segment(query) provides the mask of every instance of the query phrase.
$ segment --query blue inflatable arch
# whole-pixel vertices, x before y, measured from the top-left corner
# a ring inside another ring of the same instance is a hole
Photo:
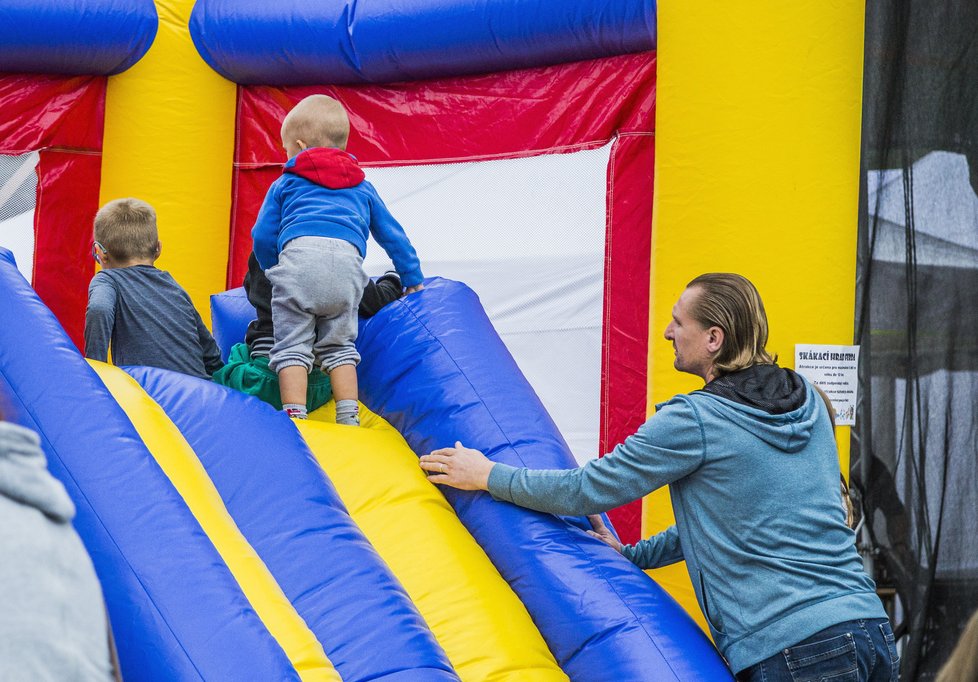
[[[656,28],[655,0],[612,2],[603,0],[378,0],[369,3],[352,0],[294,0],[290,2],[269,2],[265,0],[197,0],[190,22],[191,35],[203,59],[224,77],[241,84],[305,85],[367,82],[380,83],[509,70],[645,51],[655,48]]]
[[[153,0],[127,0],[123,2],[107,2],[96,0],[32,0],[28,2],[5,2],[0,9],[0,71],[15,73],[53,73],[71,75],[109,75],[119,73],[129,68],[145,54],[154,40],[158,27],[158,17]]]

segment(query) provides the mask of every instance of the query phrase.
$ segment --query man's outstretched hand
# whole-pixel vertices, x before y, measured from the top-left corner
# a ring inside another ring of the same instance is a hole
[[[489,474],[493,466],[492,462],[479,451],[465,447],[457,440],[454,447],[438,449],[420,457],[419,462],[433,483],[443,484],[463,490],[487,490]]]

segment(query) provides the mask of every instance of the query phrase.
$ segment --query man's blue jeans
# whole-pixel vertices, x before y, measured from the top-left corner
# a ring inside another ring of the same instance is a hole
[[[812,682],[820,680],[835,682],[897,682],[899,674],[899,662],[893,633],[888,621],[884,619],[870,619],[844,622],[827,628],[740,672],[736,678],[741,682]]]

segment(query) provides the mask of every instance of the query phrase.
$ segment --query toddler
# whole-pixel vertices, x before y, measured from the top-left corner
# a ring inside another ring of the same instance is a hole
[[[423,289],[423,276],[415,249],[365,176],[356,159],[345,151],[350,129],[348,116],[339,101],[324,95],[314,95],[301,100],[284,119],[281,132],[283,146],[289,159],[282,175],[270,186],[252,231],[255,257],[271,282],[274,341],[268,366],[278,374],[283,409],[293,418],[306,418],[306,392],[309,372],[316,365],[329,375],[336,404],[337,424],[359,425],[357,365],[361,359],[355,347],[357,332],[357,308],[368,279],[362,267],[368,235],[372,234],[389,255],[408,294]]]

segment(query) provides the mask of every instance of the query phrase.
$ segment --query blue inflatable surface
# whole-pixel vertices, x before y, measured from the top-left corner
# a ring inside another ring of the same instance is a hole
[[[154,0],[0,0],[0,71],[15,73],[50,73],[72,75],[112,75],[126,70],[144,55],[154,40],[159,25]]]
[[[567,520],[494,501],[487,493],[471,493],[446,488],[442,490],[460,518],[526,606],[562,669],[573,679],[591,682],[652,679],[729,680],[731,675],[713,645],[677,603],[641,570]],[[389,305],[372,318],[362,321],[357,344],[363,360],[358,369],[361,400],[397,428],[417,454],[460,441],[483,451],[495,461],[535,468],[565,468],[577,466],[558,430],[491,325],[475,293],[463,284],[437,278],[426,281],[424,290]],[[234,343],[248,321],[220,314],[243,310],[240,290],[212,297],[215,334]]]
[[[0,324],[0,392],[10,419],[39,433],[51,472],[64,483],[77,508],[75,526],[88,548],[105,591],[105,597],[118,644],[122,670],[139,672],[142,680],[297,680],[295,669],[257,616],[211,542],[145,446],[121,408],[14,265],[10,252],[0,247],[0,320],[18,322]],[[167,561],[159,561],[164,547]]]
[[[590,59],[654,49],[656,40],[655,0],[610,3],[605,0],[358,0],[289,0],[281,2],[262,0],[197,0],[189,25],[194,42],[205,61],[224,77],[241,84],[297,85],[403,81],[475,73],[484,73]]]
[[[19,322],[0,326],[0,394],[6,399],[8,416],[40,433],[52,472],[64,482],[78,507],[76,523],[102,580],[125,672],[134,679],[298,679],[296,669],[262,622],[205,533],[128,418],[15,267],[9,253],[0,249],[0,318]],[[289,422],[262,403],[211,384],[161,370],[136,368],[129,370],[186,437],[241,531],[346,680],[456,679],[448,661],[404,593],[349,518],[330,484]],[[563,671],[575,682],[614,682],[645,679],[724,680],[731,676],[707,638],[672,599],[631,563],[566,520],[492,500],[487,494],[444,490],[447,500],[525,605]],[[360,327],[362,401],[400,429],[417,453],[460,440],[510,464],[544,468],[574,466],[563,440],[490,324],[475,294],[462,284],[434,278],[423,291],[389,305]],[[242,329],[247,319],[238,319],[229,328]],[[229,321],[215,318],[217,328]]]
[[[272,407],[243,394],[199,379],[155,368],[133,367],[126,369],[173,420],[198,457],[242,533],[274,576],[293,606],[324,647],[327,656],[342,678],[349,682],[421,678],[435,682],[458,682],[450,663],[407,594],[350,517],[342,501],[292,424]]]

